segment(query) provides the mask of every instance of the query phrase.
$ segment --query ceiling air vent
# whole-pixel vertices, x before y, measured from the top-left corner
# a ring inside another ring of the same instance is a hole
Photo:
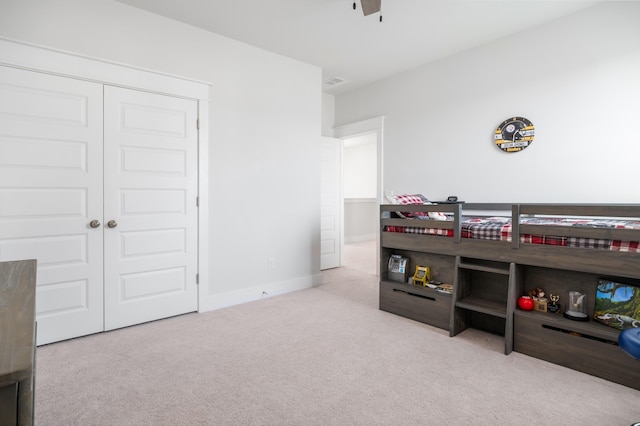
[[[345,79],[338,77],[333,77],[324,81],[324,84],[328,86],[332,86],[340,84],[346,81],[345,80]]]

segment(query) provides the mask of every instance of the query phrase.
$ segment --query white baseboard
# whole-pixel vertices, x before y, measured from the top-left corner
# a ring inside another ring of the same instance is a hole
[[[250,302],[256,301],[264,298],[271,297],[314,287],[322,283],[322,274],[309,276],[281,282],[270,282],[239,290],[209,295],[206,298],[206,305],[200,307],[199,312],[205,312],[224,308]]]

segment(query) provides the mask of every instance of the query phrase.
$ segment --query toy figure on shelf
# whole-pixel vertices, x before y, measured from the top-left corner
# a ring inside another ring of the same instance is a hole
[[[545,292],[539,287],[529,293],[534,301],[534,309],[543,312],[547,312],[547,299],[543,296],[545,296]]]
[[[416,285],[420,282],[422,286],[427,286],[427,282],[431,281],[431,271],[429,266],[421,266],[417,265],[416,268],[415,273],[413,277],[413,284]]]

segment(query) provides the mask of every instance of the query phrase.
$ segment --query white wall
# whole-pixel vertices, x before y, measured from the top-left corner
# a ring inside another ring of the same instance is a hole
[[[376,116],[385,115],[384,156],[384,187],[399,192],[421,192],[433,200],[453,195],[470,202],[640,202],[637,188],[640,151],[640,133],[636,129],[640,114],[640,2],[604,2],[582,12],[489,44],[385,80],[359,90],[336,96],[336,124],[341,125]],[[525,116],[536,125],[536,136],[532,145],[520,153],[506,154],[493,145],[493,132],[502,121],[513,116]]]
[[[359,198],[357,199],[345,199],[344,206],[344,240],[345,244],[355,243],[374,240],[377,236],[376,232],[379,222],[378,205],[375,198],[363,199]]]
[[[321,99],[321,69],[268,52],[109,0],[2,0],[0,7],[0,35],[14,39],[94,57],[211,82],[210,135],[209,143],[210,187],[209,195],[210,213],[210,282],[202,284],[210,296],[204,310],[260,298],[264,290],[270,295],[306,287],[320,281],[319,222]],[[269,258],[275,258],[275,269],[268,269]]]
[[[323,93],[322,98],[322,136],[333,137],[333,129],[335,122],[335,96],[329,94]]]
[[[344,198],[371,198],[376,199],[377,193],[376,177],[377,173],[376,145],[377,139],[375,134],[369,134],[343,140],[343,194]]]

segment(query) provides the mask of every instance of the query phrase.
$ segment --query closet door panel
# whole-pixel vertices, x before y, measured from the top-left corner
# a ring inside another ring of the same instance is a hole
[[[105,225],[113,219],[112,227],[105,227],[105,329],[107,330],[167,317],[197,310],[197,288],[196,284],[197,264],[197,105],[195,101],[107,86],[105,91]]]
[[[0,66],[0,261],[37,259],[36,317],[38,324],[38,345],[103,331],[103,288],[102,284],[103,240],[102,226],[91,228],[91,220],[102,222],[103,207],[102,130],[103,102],[101,85],[72,79]]]

